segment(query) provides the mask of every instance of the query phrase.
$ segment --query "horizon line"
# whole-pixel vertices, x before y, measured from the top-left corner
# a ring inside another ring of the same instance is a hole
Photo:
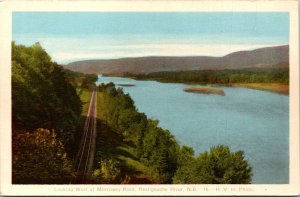
[[[71,61],[66,63],[60,63],[58,64],[65,65],[66,65],[77,62],[90,61],[106,61],[117,60],[128,59],[147,58],[156,58],[154,57],[163,58],[191,58],[195,57],[198,58],[202,57],[221,58],[227,56],[234,53],[241,52],[246,52],[269,48],[282,47],[289,46],[289,44],[282,44],[278,45],[275,45],[257,48],[249,50],[240,50],[228,53],[228,54],[222,56],[218,56],[200,55],[186,55],[182,56],[174,55],[175,56],[169,55],[157,55],[139,56],[131,56],[133,57],[128,56],[124,57],[108,58],[78,58],[78,60]]]

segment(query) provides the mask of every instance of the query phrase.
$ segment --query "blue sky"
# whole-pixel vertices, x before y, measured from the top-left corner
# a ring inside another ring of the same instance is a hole
[[[185,56],[198,55],[221,56],[239,50],[248,50],[268,46],[282,45],[289,43],[289,17],[288,13],[238,13],[229,12],[225,13],[211,12],[176,12],[172,13],[150,12],[92,12],[87,13],[75,12],[13,12],[13,39],[19,44],[30,45],[38,41],[47,51],[52,56],[53,60],[59,63],[66,63],[77,60],[84,59],[104,59],[128,57],[166,55],[171,56]]]

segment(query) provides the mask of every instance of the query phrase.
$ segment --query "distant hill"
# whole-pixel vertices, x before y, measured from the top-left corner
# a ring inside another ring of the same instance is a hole
[[[181,57],[155,56],[151,57],[123,58],[119,59],[103,60],[92,60],[76,61],[64,66],[66,68],[75,71],[86,73],[120,74],[128,72],[137,74],[140,73],[147,73],[165,71],[194,70],[214,70],[235,69],[252,68],[254,67],[259,68],[282,67],[289,67],[289,45],[284,45],[282,46],[270,47],[262,48],[250,51],[240,51],[232,53],[222,57],[195,56]]]

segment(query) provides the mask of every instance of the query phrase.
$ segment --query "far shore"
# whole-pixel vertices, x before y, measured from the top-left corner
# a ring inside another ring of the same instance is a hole
[[[253,89],[275,93],[286,95],[289,95],[289,84],[285,83],[230,83],[226,84],[210,84],[211,86],[216,87],[223,87],[221,86],[230,87],[237,87]],[[184,83],[187,84],[193,85],[200,84],[195,82],[191,82],[189,83]],[[204,85],[206,85],[205,83]]]
[[[285,95],[289,95],[289,84],[287,83],[225,83],[221,84],[211,84],[209,85],[214,86],[218,87],[220,86],[235,87],[239,87],[253,89],[271,92]],[[151,81],[157,81],[163,83],[182,83],[192,85],[199,85],[204,84],[202,85],[206,85],[209,83],[190,82],[176,82],[168,81],[158,78],[138,79],[134,77],[125,77],[127,78],[136,79],[134,80]],[[119,75],[107,75],[110,76],[114,76],[123,77],[125,76]]]
[[[229,86],[236,87],[240,87],[254,89],[260,90],[267,91],[275,93],[277,93],[285,95],[289,95],[289,84],[277,83],[236,83],[232,84],[229,84]]]

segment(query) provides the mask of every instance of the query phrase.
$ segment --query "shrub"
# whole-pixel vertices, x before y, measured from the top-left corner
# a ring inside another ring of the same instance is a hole
[[[32,132],[21,131],[17,132],[13,132],[12,147],[13,152],[12,157],[12,179],[14,184],[38,184],[69,183],[75,177],[75,173],[72,165],[68,158],[63,145],[61,141],[57,140],[55,132],[47,129],[40,128]]]

